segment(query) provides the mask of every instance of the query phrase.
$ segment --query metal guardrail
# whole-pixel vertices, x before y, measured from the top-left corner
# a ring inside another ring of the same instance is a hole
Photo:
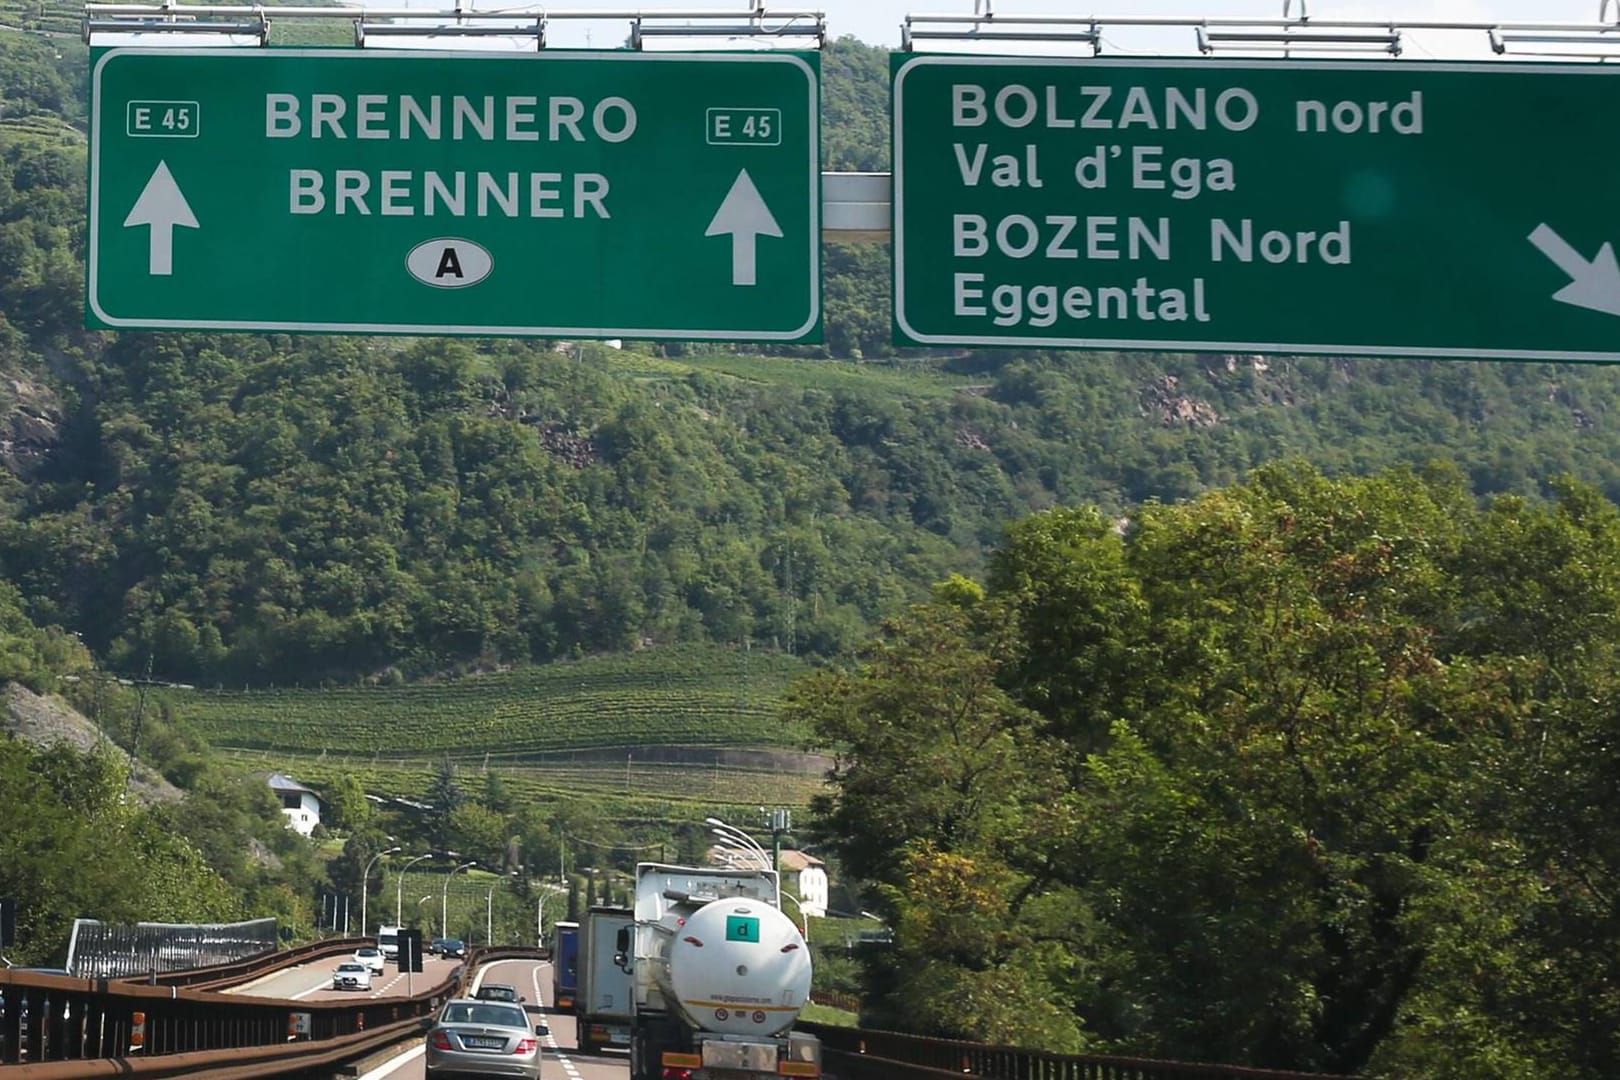
[[[862,1004],[860,996],[852,993],[837,991],[817,991],[813,990],[810,995],[810,1003],[853,1013],[859,1013]]]
[[[469,993],[478,969],[485,964],[500,960],[515,959],[525,959],[544,960],[549,958],[549,950],[530,947],[512,946],[476,946],[471,949],[465,962],[458,972],[457,995],[464,996]]]
[[[170,976],[204,975],[194,986],[144,984],[0,970],[0,1063],[15,1080],[65,1080],[70,1077],[137,1075],[149,1077],[207,1076],[215,1080],[248,1080],[349,1061],[423,1031],[428,1018],[448,996],[465,994],[480,965],[504,959],[544,959],[542,950],[523,947],[478,947],[448,979],[407,998],[323,1003],[223,995],[200,987],[232,982],[300,962],[349,951],[364,939],[334,939],[243,963]],[[843,1080],[961,1080],[965,1076],[996,1080],[1330,1080],[1322,1074],[1096,1055],[1067,1055],[896,1033],[804,1023],[801,1028],[821,1038],[827,1071]],[[295,1035],[293,1017],[308,1018]]]
[[[424,1030],[424,1020],[411,1017],[379,1028],[316,1042],[295,1042],[272,1046],[187,1052],[158,1056],[65,1061],[8,1066],[2,1074],[10,1080],[69,1080],[82,1077],[112,1076],[175,1077],[206,1077],[210,1080],[247,1080],[251,1078],[278,1077],[306,1069],[335,1066],[361,1057]]]
[[[374,943],[374,938],[335,938],[310,943],[289,949],[260,955],[234,962],[171,972],[128,976],[118,981],[126,983],[147,983],[166,986],[183,986],[195,989],[219,989],[236,985],[258,976],[321,958],[351,953],[360,946]]]
[[[521,947],[479,947],[447,979],[408,998],[377,999],[364,1002],[311,1002],[223,995],[215,989],[297,964],[349,952],[368,939],[334,939],[239,963],[156,976],[167,985],[153,985],[133,977],[119,981],[0,970],[0,1067],[15,1080],[47,1080],[106,1075],[207,1076],[215,1080],[245,1080],[349,1061],[418,1033],[446,998],[466,992],[479,965],[500,959],[541,958],[541,950]]]
[[[167,1076],[204,1072],[211,1077],[277,1075],[306,1060],[318,1065],[329,1052],[338,1060],[374,1049],[416,1029],[459,984],[459,973],[410,997],[348,1002],[311,1002],[226,995],[209,990],[0,970],[0,1063],[6,1075],[24,1078],[128,1074]],[[290,962],[313,958],[312,949],[284,958]],[[340,949],[339,942],[322,943],[327,952]]]
[[[888,1032],[801,1023],[798,1027],[821,1038],[825,1072],[844,1080],[961,1080],[965,1077],[982,1077],[988,1080],[1346,1080],[1326,1074],[1280,1071],[1228,1065],[1177,1062],[1102,1055],[1069,1055]]]

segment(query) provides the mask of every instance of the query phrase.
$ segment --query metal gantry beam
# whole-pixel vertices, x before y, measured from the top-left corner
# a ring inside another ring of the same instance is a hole
[[[743,8],[553,8],[537,6],[479,10],[458,0],[453,7],[437,9],[288,6],[271,8],[241,4],[184,4],[166,0],[158,3],[86,3],[83,9],[82,35],[87,45],[99,34],[246,36],[259,45],[269,44],[272,19],[339,19],[353,22],[357,46],[380,37],[476,38],[487,37],[534,38],[537,48],[545,49],[548,24],[573,21],[627,21],[633,48],[642,48],[646,38],[728,38],[809,40],[816,49],[825,43],[826,23],[823,11],[806,9],[768,9],[758,0]]]
[[[1493,53],[1595,60],[1620,58],[1620,0],[1600,0],[1595,23],[1316,18],[1310,15],[1304,0],[1295,15],[1291,0],[1283,0],[1281,17],[1272,19],[1231,16],[1116,15],[1096,14],[1020,14],[995,11],[992,0],[975,0],[973,13],[925,12],[907,14],[901,26],[901,49],[914,52],[921,41],[947,41],[959,43],[1014,42],[1061,45],[1077,43],[1090,46],[1093,56],[1104,52],[1104,32],[1114,28],[1191,30],[1197,50],[1206,56],[1220,50],[1291,55],[1314,53],[1376,53],[1396,57],[1403,55],[1402,34],[1411,31],[1484,34]]]

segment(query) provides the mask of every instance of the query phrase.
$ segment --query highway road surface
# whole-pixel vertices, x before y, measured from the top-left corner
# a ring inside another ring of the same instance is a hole
[[[536,1003],[543,1003],[550,992],[550,963],[526,959],[496,961],[484,966],[477,975],[478,980],[510,984],[526,999],[525,1005],[536,1022],[543,1018],[549,1024],[549,1034],[542,1039],[543,1049],[542,1073],[549,1080],[626,1080],[628,1073],[628,1054],[608,1051],[588,1056],[579,1055],[575,1047],[576,1033],[574,1016],[537,1012]],[[425,1080],[423,1043],[419,1043],[404,1054],[362,1076],[359,1080]]]
[[[332,990],[332,972],[337,965],[350,957],[343,955],[318,960],[272,973],[224,992],[232,994],[310,1001],[335,1001],[408,996],[408,989],[420,990],[444,982],[463,961],[429,957],[424,960],[424,972],[409,977],[396,971],[391,963],[386,966],[383,975],[374,975],[372,991]]]

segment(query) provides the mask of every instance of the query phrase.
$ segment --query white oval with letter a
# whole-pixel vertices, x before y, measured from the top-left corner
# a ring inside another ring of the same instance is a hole
[[[413,277],[427,285],[443,288],[457,288],[475,285],[487,277],[493,269],[493,259],[488,251],[472,241],[454,238],[438,238],[421,243],[411,250],[407,257],[407,268]]]

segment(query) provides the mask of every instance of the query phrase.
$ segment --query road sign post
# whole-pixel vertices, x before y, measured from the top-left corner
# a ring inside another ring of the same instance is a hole
[[[1620,151],[1606,135],[1620,91],[1620,73],[1599,65],[1307,61],[1125,60],[894,54],[893,59],[895,340],[902,344],[1620,361],[1620,188],[1604,179],[1616,174]]]
[[[716,53],[564,52],[530,55],[365,50],[124,48],[93,52],[87,322],[97,327],[700,339],[799,342],[820,340],[819,57],[813,53]]]

